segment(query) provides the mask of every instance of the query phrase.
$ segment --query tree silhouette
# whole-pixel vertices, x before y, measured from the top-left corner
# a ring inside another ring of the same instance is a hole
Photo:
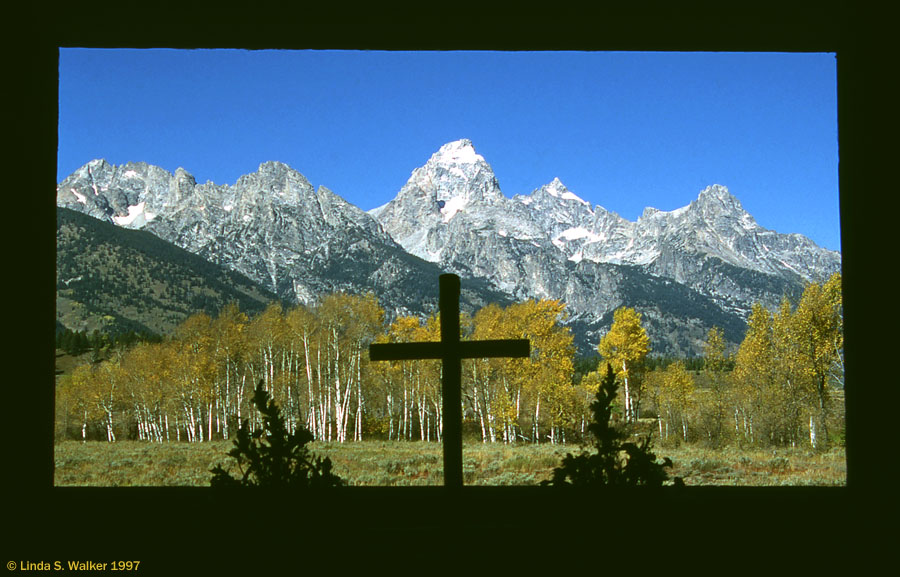
[[[594,418],[588,428],[596,439],[596,453],[584,451],[576,457],[569,453],[564,458],[560,467],[555,468],[551,480],[542,482],[543,486],[662,486],[669,478],[665,468],[672,468],[672,461],[666,457],[661,463],[651,451],[651,443],[649,434],[640,444],[624,442],[627,437],[625,430],[612,427],[609,422],[618,387],[612,366],[607,363],[607,373],[599,388],[591,408]],[[676,477],[672,482],[676,485],[683,485],[682,479]]]
[[[278,407],[263,388],[263,380],[256,388],[252,401],[263,416],[264,427],[254,432],[250,431],[248,419],[244,419],[234,442],[234,447],[228,454],[235,458],[243,477],[236,479],[219,465],[212,469],[213,476],[211,482],[211,487],[235,487],[239,486],[308,488],[313,487],[339,487],[344,483],[338,476],[331,472],[332,464],[329,458],[312,457],[305,445],[313,439],[313,435],[301,425],[292,433],[288,433]]]

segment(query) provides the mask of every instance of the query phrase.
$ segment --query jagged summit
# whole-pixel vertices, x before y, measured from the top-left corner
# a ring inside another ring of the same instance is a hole
[[[427,160],[425,164],[413,170],[407,182],[390,202],[368,213],[377,218],[389,235],[410,253],[433,262],[438,260],[439,256],[434,247],[445,243],[440,239],[449,234],[444,228],[455,222],[463,215],[481,212],[485,207],[502,205],[507,201],[500,189],[499,184],[490,165],[476,152],[471,140],[463,139],[445,144]]]
[[[196,184],[192,175],[181,166],[173,173],[139,161],[116,167],[101,159],[92,160],[58,184],[57,204],[123,227],[140,228],[204,258],[240,272],[284,298],[310,304],[319,295],[339,290],[375,292],[381,301],[395,309],[421,307],[426,276],[450,271],[507,299],[551,298],[565,301],[570,318],[582,324],[580,348],[591,351],[605,321],[618,306],[639,306],[668,344],[654,343],[654,350],[695,354],[710,325],[730,327],[737,336],[753,301],[776,307],[782,296],[840,270],[840,254],[822,249],[800,234],[780,234],[760,227],[725,185],[706,186],[689,205],[667,212],[648,206],[635,223],[580,198],[557,177],[529,194],[505,198],[491,167],[468,138],[444,144],[417,168],[392,200],[366,214],[322,185],[315,190],[300,172],[279,161],[261,162],[257,171],[240,177],[234,185]]]
[[[467,139],[461,139],[443,145],[437,152],[433,154],[430,160],[435,162],[459,164],[469,164],[479,162],[485,162],[485,158],[477,153],[471,140]]]
[[[706,188],[699,193],[696,203],[700,205],[709,207],[716,206],[729,211],[743,212],[744,210],[739,200],[731,193],[727,187],[718,184],[714,184]]]
[[[590,203],[581,198],[566,187],[557,176],[548,184],[543,186],[539,190],[551,196],[565,200],[575,201],[584,205],[590,207]]]

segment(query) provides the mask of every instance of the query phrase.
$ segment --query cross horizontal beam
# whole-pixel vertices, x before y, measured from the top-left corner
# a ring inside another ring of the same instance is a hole
[[[503,357],[526,358],[530,356],[530,341],[526,339],[516,339],[512,340],[496,340],[462,341],[458,343],[458,354],[454,354],[452,348],[441,342],[384,343],[378,344],[371,344],[369,348],[371,361],[398,360],[437,359],[453,356],[460,358],[490,358]]]

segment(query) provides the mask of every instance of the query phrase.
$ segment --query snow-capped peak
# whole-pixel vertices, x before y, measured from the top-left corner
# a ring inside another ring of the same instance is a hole
[[[476,152],[471,140],[467,139],[461,139],[444,145],[432,156],[432,160],[439,163],[456,164],[472,164],[478,162],[484,162],[484,158]]]
[[[562,199],[575,201],[587,206],[591,206],[589,202],[584,200],[572,192],[562,183],[558,177],[555,177],[549,184],[544,187],[545,192],[551,196]]]
[[[548,194],[555,197],[561,197],[567,190],[564,184],[560,181],[558,177],[555,177],[552,182],[545,186],[544,188],[547,193]]]

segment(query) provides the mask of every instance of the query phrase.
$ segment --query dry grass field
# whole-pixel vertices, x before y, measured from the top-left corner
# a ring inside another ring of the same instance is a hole
[[[226,455],[233,445],[229,440],[204,443],[154,443],[123,441],[114,443],[65,441],[55,445],[55,486],[208,486],[214,465],[234,466],[234,461]],[[675,464],[671,474],[682,478],[687,485],[752,486],[841,486],[846,485],[846,461],[844,449],[839,447],[818,454],[807,449],[745,450],[727,447],[717,451],[683,444],[679,447],[653,449],[658,457],[670,457]],[[343,443],[310,443],[313,454],[332,458],[335,472],[350,486],[386,486],[439,485],[443,482],[441,445],[437,443],[412,442],[364,441]],[[470,485],[536,485],[548,478],[567,452],[577,453],[581,448],[573,445],[507,445],[477,443],[464,445],[464,482]]]

